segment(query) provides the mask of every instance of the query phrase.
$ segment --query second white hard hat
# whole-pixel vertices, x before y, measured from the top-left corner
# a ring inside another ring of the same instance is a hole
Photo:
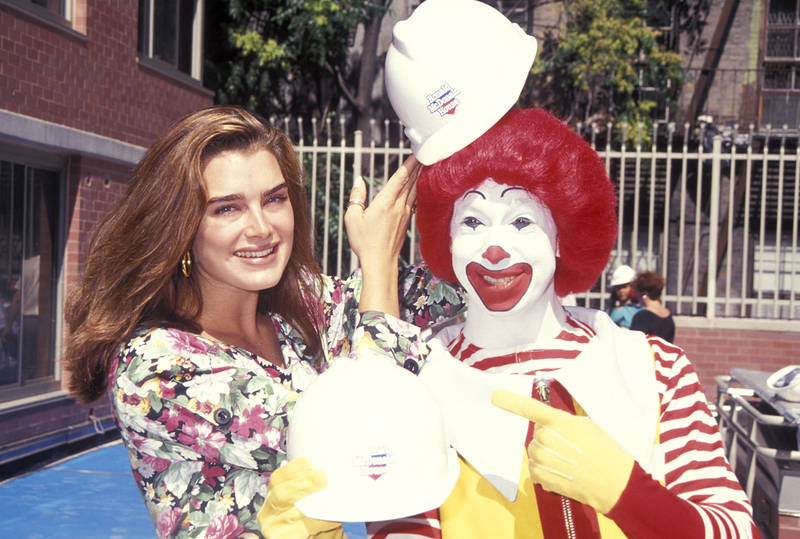
[[[627,265],[620,265],[614,269],[610,278],[610,286],[614,287],[615,286],[624,285],[630,283],[635,279],[636,273],[634,269]]]
[[[425,0],[409,18],[396,24],[393,31],[393,40],[387,53],[385,71],[387,96],[403,124],[414,154],[422,164],[429,165],[446,158],[465,147],[483,134],[493,125],[516,103],[532,65],[537,51],[537,41],[495,9],[477,0]]]
[[[329,368],[302,393],[290,417],[287,450],[289,460],[306,455],[314,468],[326,471],[328,482],[326,487],[299,500],[295,505],[306,516],[317,519],[344,522],[380,521],[410,516],[439,507],[451,492],[461,470],[457,455],[447,442],[442,417],[434,397],[417,377],[384,357],[353,359],[342,357],[334,360]]]

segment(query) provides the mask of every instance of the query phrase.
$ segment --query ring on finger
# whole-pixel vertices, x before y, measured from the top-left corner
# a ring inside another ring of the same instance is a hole
[[[347,205],[348,207],[352,205],[360,205],[364,210],[366,207],[366,206],[364,202],[356,200],[351,200],[353,201],[349,201]]]

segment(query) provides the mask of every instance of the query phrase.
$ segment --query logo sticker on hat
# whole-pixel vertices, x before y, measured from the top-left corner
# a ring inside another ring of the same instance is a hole
[[[436,91],[427,95],[428,105],[428,111],[432,114],[436,112],[441,116],[448,114],[455,114],[456,106],[460,104],[457,98],[461,91],[452,88],[449,83],[445,83]]]
[[[394,455],[388,452],[385,446],[381,445],[374,448],[365,454],[361,454],[353,458],[353,466],[361,468],[362,475],[367,475],[375,481],[388,472],[388,466],[395,463],[395,459]]]

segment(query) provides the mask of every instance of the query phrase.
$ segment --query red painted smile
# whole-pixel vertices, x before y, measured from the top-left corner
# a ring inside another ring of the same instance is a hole
[[[490,270],[475,262],[471,262],[466,269],[468,279],[487,309],[497,312],[508,311],[516,305],[527,291],[532,277],[532,270],[530,265],[526,263],[519,263],[505,269],[496,271]]]

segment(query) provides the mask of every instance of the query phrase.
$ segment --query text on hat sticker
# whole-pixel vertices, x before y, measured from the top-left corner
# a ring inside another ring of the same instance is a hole
[[[368,455],[360,455],[353,458],[353,466],[361,468],[362,475],[367,475],[375,481],[387,472],[387,466],[395,463],[395,459],[393,455],[387,451],[385,446],[379,446],[372,449]]]
[[[427,95],[429,113],[437,112],[441,116],[448,114],[454,114],[456,107],[460,103],[456,97],[462,91],[453,89],[449,83],[445,83],[436,91]]]

